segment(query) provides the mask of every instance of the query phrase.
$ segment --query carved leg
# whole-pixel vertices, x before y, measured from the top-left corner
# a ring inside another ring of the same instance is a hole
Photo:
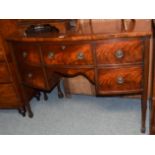
[[[145,124],[146,118],[147,104],[147,99],[144,99],[142,96],[141,103],[141,132],[144,133],[145,133],[146,129]]]
[[[25,106],[22,107],[18,109],[19,114],[21,114],[24,118],[26,115],[26,110]]]
[[[39,100],[40,102],[40,98],[41,94],[40,91],[37,91],[37,92],[35,96],[38,102]]]
[[[27,103],[26,107],[28,112],[28,116],[31,118],[33,118],[33,113],[31,109],[31,107],[29,103]]]
[[[63,98],[64,96],[61,89],[60,85],[60,81],[58,85],[57,84],[58,96],[59,98]]]
[[[44,96],[44,100],[47,101],[48,100],[48,96],[46,92],[44,90],[43,92]]]

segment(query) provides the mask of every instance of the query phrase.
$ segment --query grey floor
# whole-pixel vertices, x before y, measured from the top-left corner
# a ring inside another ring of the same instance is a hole
[[[97,134],[108,135],[106,134],[118,135],[122,134],[129,135],[136,135],[141,134],[140,131],[140,99],[131,99],[115,97],[111,98],[103,97],[98,98],[90,96],[75,95],[68,99],[66,98],[62,99],[58,99],[56,90],[49,94],[49,100],[45,102],[42,98],[39,102],[34,99],[31,101],[32,109],[34,113],[34,117],[35,118],[31,119],[27,117],[23,118],[22,116],[18,114],[16,110],[0,110],[0,135],[21,135],[46,134],[44,135],[50,134],[55,135],[61,134],[73,135],[71,134],[86,135],[91,134],[95,135]],[[147,130],[146,134],[148,134],[148,126],[149,122],[147,116]]]

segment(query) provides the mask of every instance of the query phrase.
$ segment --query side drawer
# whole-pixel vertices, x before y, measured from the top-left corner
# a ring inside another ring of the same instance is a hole
[[[97,43],[96,48],[97,65],[98,64],[115,64],[132,63],[139,63],[143,62],[143,45],[141,40],[135,39],[133,40],[115,40],[115,41],[113,40],[101,43]]]
[[[28,65],[24,65],[26,66],[22,66],[20,70],[21,70],[21,72],[22,82],[27,85],[31,87],[43,89],[47,88],[46,87],[46,82],[43,70],[41,67],[36,67]]]
[[[117,94],[130,93],[134,93],[141,92],[143,88],[142,87],[142,67],[124,67],[120,68],[112,68],[98,69],[98,89],[99,94]]]
[[[36,44],[22,43],[18,43],[13,45],[14,49],[17,60],[22,63],[33,64],[37,64],[38,66],[41,62],[39,45],[38,47]]]

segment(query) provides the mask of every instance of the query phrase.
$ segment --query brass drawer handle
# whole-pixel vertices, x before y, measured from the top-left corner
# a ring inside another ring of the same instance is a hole
[[[26,58],[28,54],[26,51],[24,51],[22,52],[23,58]]]
[[[115,53],[115,57],[119,59],[123,58],[124,56],[124,52],[123,51],[119,49],[119,51],[118,49]]]
[[[83,52],[79,52],[78,54],[77,52],[77,59],[79,60],[83,60],[84,58],[84,53]]]
[[[55,53],[51,51],[48,53],[48,58],[51,59],[54,57]]]
[[[33,74],[32,76],[32,73],[28,73],[28,78],[32,78]]]
[[[116,80],[117,84],[124,84],[125,80],[122,76],[119,76],[119,78],[118,76]]]
[[[64,51],[66,48],[65,44],[64,46],[63,44],[61,47],[61,51],[62,49]]]

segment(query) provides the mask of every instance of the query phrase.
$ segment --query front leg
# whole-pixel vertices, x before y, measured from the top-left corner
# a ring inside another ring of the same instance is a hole
[[[147,97],[146,96],[142,96],[141,101],[141,132],[144,133],[145,133],[146,129],[145,125],[146,123],[146,118],[147,104]]]

